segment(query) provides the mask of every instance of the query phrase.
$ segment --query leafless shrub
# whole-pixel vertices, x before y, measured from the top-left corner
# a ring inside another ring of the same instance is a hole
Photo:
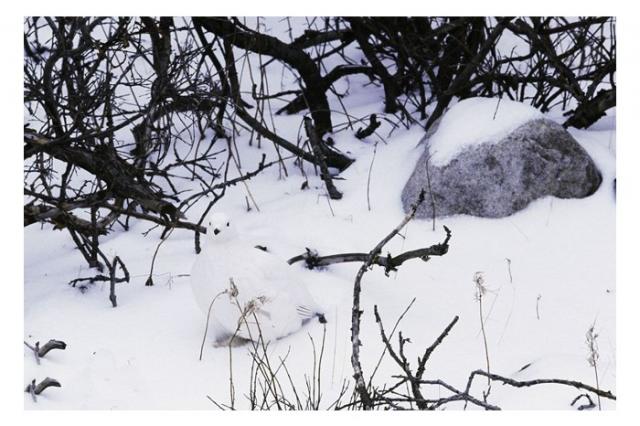
[[[231,186],[241,182],[255,209],[260,210],[246,182],[269,166],[277,164],[284,176],[288,175],[284,152],[288,151],[301,168],[304,161],[319,167],[331,199],[341,198],[328,169],[344,170],[354,161],[338,149],[330,134],[348,130],[360,138],[372,137],[383,120],[395,128],[419,124],[429,129],[455,97],[492,96],[526,101],[545,112],[557,106],[570,110],[565,126],[587,127],[615,105],[616,38],[614,17],[563,18],[391,17],[331,17],[307,19],[305,32],[287,42],[268,34],[263,19],[207,17],[182,18],[118,17],[26,17],[24,23],[24,106],[26,119],[24,137],[24,226],[45,222],[68,233],[88,265],[102,271],[104,255],[100,250],[100,238],[118,226],[128,230],[130,220],[143,220],[163,229],[162,238],[175,228],[193,232],[197,252],[204,217]],[[382,87],[385,97],[385,114],[353,118],[341,100],[350,93],[337,91],[337,84],[357,76]],[[254,172],[244,172],[236,141],[240,132],[248,132],[250,143],[268,141],[276,147],[278,159],[270,164],[262,161]],[[305,122],[308,139],[287,140],[279,134],[272,115],[305,112],[310,114]],[[267,69],[277,69],[299,81],[298,87],[274,89],[268,86]],[[193,221],[186,220],[187,211],[199,202],[207,203],[205,213]],[[503,36],[518,40],[522,48],[506,52],[498,46]],[[248,73],[253,86],[250,94],[239,90]],[[179,189],[183,180],[199,186],[185,193]],[[330,109],[329,98],[338,99],[341,110]],[[357,48],[363,53],[363,61],[355,59]],[[274,101],[286,103],[281,109],[271,105]],[[355,125],[368,121],[368,127],[356,129]],[[229,179],[230,170],[238,172],[238,178]]]

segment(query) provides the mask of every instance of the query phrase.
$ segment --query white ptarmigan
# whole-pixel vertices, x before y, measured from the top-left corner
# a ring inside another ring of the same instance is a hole
[[[261,337],[266,343],[296,332],[310,319],[318,318],[321,322],[325,322],[324,316],[304,285],[299,279],[294,278],[294,271],[282,260],[270,253],[262,250],[242,239],[229,217],[221,213],[213,213],[206,219],[205,226],[207,230],[202,250],[197,256],[191,271],[191,281],[193,293],[198,304],[205,314],[210,316],[209,327],[218,345],[226,345],[231,339],[237,343],[242,340],[258,341]]]

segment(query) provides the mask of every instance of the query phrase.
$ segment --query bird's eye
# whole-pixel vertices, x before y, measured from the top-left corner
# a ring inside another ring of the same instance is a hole
[[[228,221],[226,225],[228,228],[230,225],[230,224]]]

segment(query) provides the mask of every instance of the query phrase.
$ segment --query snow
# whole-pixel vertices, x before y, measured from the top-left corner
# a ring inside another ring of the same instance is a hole
[[[483,271],[488,285],[486,324],[492,371],[519,379],[562,377],[593,383],[593,371],[586,361],[585,331],[594,323],[600,336],[600,387],[615,391],[615,204],[612,188],[616,162],[608,147],[613,131],[572,131],[575,138],[588,150],[603,173],[603,185],[593,196],[580,200],[541,199],[516,215],[499,220],[459,217],[439,222],[434,233],[429,221],[414,220],[406,229],[406,239],[396,238],[385,249],[393,254],[442,241],[444,224],[453,230],[450,253],[427,262],[410,261],[388,279],[379,268],[366,274],[363,281],[362,354],[365,374],[370,374],[383,350],[372,308],[377,304],[387,329],[391,326],[415,296],[416,302],[399,327],[410,340],[408,358],[414,360],[456,314],[461,319],[428,364],[428,378],[441,378],[461,388],[472,370],[485,367],[473,278],[475,271]],[[104,239],[104,249],[125,259],[133,278],[131,283],[117,285],[119,307],[110,307],[107,284],[93,284],[84,294],[66,284],[70,279],[91,275],[66,234],[32,226],[25,229],[25,340],[31,343],[56,338],[69,344],[66,351],[53,351],[37,366],[30,351],[25,349],[25,382],[49,376],[61,381],[63,388],[47,390],[34,404],[25,393],[26,409],[106,409],[215,408],[206,396],[228,403],[229,351],[206,344],[203,361],[197,361],[205,321],[193,298],[187,276],[194,258],[192,234],[177,230],[158,252],[154,287],[144,287],[160,231],[152,231],[146,239],[140,234],[150,226],[138,221],[129,232],[115,232]],[[404,217],[398,194],[419,154],[420,129],[411,129],[378,146],[371,179],[371,212],[366,207],[366,180],[373,153],[372,146],[341,133],[335,142],[358,159],[336,182],[345,197],[328,205],[321,180],[308,169],[311,190],[299,190],[304,179],[290,163],[288,179],[280,179],[274,167],[249,184],[261,210],[247,212],[243,190],[229,191],[217,208],[238,217],[246,234],[285,259],[312,247],[322,254],[369,250]],[[327,319],[323,398],[327,406],[338,393],[343,380],[351,380],[349,331],[352,286],[358,264],[344,264],[310,272],[297,265],[291,266],[304,277],[315,300],[325,308]],[[290,351],[286,364],[301,390],[311,369],[313,353],[310,338],[321,342],[324,327],[315,321],[296,333],[270,345],[274,360]],[[494,385],[491,401],[505,408],[566,408],[578,391],[550,386],[517,390]],[[233,367],[239,407],[243,407],[250,366],[247,348],[233,348]],[[389,382],[399,369],[386,358],[376,374],[376,381]],[[245,164],[258,164],[260,151],[241,142]],[[615,406],[609,400],[602,400],[606,409]],[[532,366],[517,374],[518,369],[531,362]],[[506,259],[510,259],[511,283]]]
[[[496,220],[459,216],[438,221],[434,232],[430,220],[415,220],[383,249],[393,255],[443,241],[443,224],[453,230],[449,254],[424,262],[412,259],[387,278],[379,267],[363,275],[361,357],[366,380],[372,373],[384,349],[372,311],[377,305],[387,332],[415,297],[415,302],[397,328],[410,340],[405,352],[412,365],[456,314],[461,318],[429,360],[424,378],[442,380],[463,389],[471,371],[486,367],[473,275],[482,270],[489,291],[483,300],[491,371],[514,379],[563,378],[595,384],[594,369],[588,364],[585,334],[593,324],[599,336],[599,386],[616,392],[616,348],[615,199],[612,182],[616,175],[615,148],[615,121],[594,130],[569,130],[593,158],[603,175],[603,183],[597,192],[586,199],[541,198],[513,216]],[[50,352],[38,366],[27,347],[24,352],[24,383],[49,377],[59,380],[63,388],[49,388],[35,402],[25,393],[25,409],[215,409],[208,397],[229,404],[229,373],[233,372],[237,408],[246,408],[251,362],[247,347],[215,348],[210,338],[198,360],[206,320],[193,297],[188,276],[195,258],[193,234],[177,229],[158,251],[152,288],[145,285],[161,232],[147,223],[132,220],[129,232],[118,229],[100,240],[105,253],[122,257],[133,279],[117,286],[118,308],[111,308],[107,283],[90,284],[85,292],[67,285],[71,279],[92,276],[67,233],[33,225],[24,229],[24,339],[31,344],[57,339],[67,342],[67,350]],[[307,246],[326,254],[368,251],[404,218],[399,195],[421,153],[422,129],[394,129],[385,119],[377,134],[368,141],[357,140],[349,129],[334,135],[336,146],[357,160],[335,182],[344,199],[328,200],[323,182],[307,163],[304,175],[291,159],[286,161],[288,177],[275,165],[246,183],[259,207],[247,212],[245,186],[232,186],[213,209],[231,214],[244,236],[284,259],[303,253]],[[306,393],[305,380],[315,366],[312,339],[316,346],[325,338],[322,378],[322,408],[331,405],[345,380],[352,384],[350,332],[353,281],[360,264],[335,264],[323,270],[306,271],[300,263],[290,267],[304,279],[313,298],[325,311],[327,325],[312,321],[298,332],[269,344],[271,360],[285,359],[288,371],[299,392]],[[539,114],[534,108],[501,99],[470,99],[457,103],[445,116],[431,142],[436,150],[433,161],[445,161],[465,146],[497,138]],[[519,389],[494,384],[489,401],[506,409],[573,409],[569,403],[582,392],[572,388],[550,385]],[[337,83],[337,91],[348,85],[353,93],[342,100],[353,117],[382,116],[382,90],[361,87],[366,80],[359,77]],[[270,161],[278,156],[268,141],[250,145],[247,131],[236,137],[243,172],[254,170],[264,152]],[[277,132],[294,141],[302,119],[298,116],[274,116]],[[402,371],[385,356],[372,382],[380,387]],[[197,220],[208,200],[188,212],[188,220]],[[280,87],[280,68],[269,75],[271,88]],[[426,387],[425,397],[445,396],[445,390]],[[471,392],[480,398],[486,382],[478,379]],[[603,409],[615,409],[615,402],[602,399]],[[287,394],[292,395],[286,376],[281,380]],[[335,112],[334,125],[347,120]],[[462,404],[450,404],[447,409],[463,409]],[[243,90],[251,91],[251,83],[245,79]],[[343,108],[332,98],[333,111]],[[300,188],[308,177],[309,189]]]
[[[543,114],[532,106],[506,99],[477,97],[462,100],[453,106],[443,115],[435,132],[429,139],[431,159],[435,166],[441,166],[446,164],[457,155],[469,147],[480,144],[491,142],[496,143],[512,131],[529,121],[536,119],[543,118]]]

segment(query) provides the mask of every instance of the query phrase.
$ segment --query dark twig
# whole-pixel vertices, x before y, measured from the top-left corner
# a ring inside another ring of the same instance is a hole
[[[160,241],[157,245],[152,258],[149,274],[147,279],[144,286],[154,286],[153,277],[153,273],[156,260],[159,250],[165,241],[167,241],[170,236],[175,229],[176,228],[172,227],[167,229],[166,233],[164,231]]]
[[[588,403],[578,405],[577,408],[580,411],[588,409],[592,409],[596,407],[596,405],[593,401],[589,394],[585,393],[579,395],[572,401],[570,405],[573,406],[581,399],[586,399]]]
[[[418,361],[418,368],[416,371],[416,378],[421,379],[424,373],[426,364],[430,357],[434,351],[443,341],[460,318],[456,315],[453,319],[449,324],[432,344],[425,351],[423,355]]]
[[[375,131],[381,124],[377,119],[376,114],[371,114],[369,120],[369,125],[365,128],[359,128],[354,136],[359,139],[363,139],[369,136],[375,132]]]
[[[25,392],[30,393],[34,401],[37,402],[36,395],[40,395],[43,391],[50,387],[62,387],[60,383],[57,380],[47,377],[43,380],[37,384],[34,378],[31,383],[25,388]]]
[[[490,374],[481,370],[475,370],[470,375],[467,383],[466,392],[468,393],[471,387],[473,379],[476,375],[487,377],[488,379],[501,382],[507,385],[519,388],[547,384],[555,384],[573,387],[581,390],[585,390],[593,393],[598,396],[613,400],[617,399],[615,395],[610,391],[604,391],[583,383],[577,381],[560,379],[540,379],[524,381],[520,381],[501,376],[493,373]]]
[[[426,348],[424,355],[418,359],[418,367],[415,373],[412,372],[409,363],[404,354],[404,345],[410,340],[402,337],[402,333],[399,334],[399,345],[397,351],[393,348],[384,330],[381,317],[376,306],[374,306],[374,313],[376,321],[379,326],[381,338],[387,350],[392,358],[404,373],[404,379],[409,382],[415,403],[419,409],[423,410],[436,408],[429,406],[428,402],[424,397],[421,390],[422,378],[425,371],[425,365],[433,352],[443,341],[457,322],[460,317],[456,316],[438,337],[433,344]],[[452,398],[468,401],[468,394],[463,394],[457,392],[456,396],[448,398],[447,402]],[[440,399],[437,403],[443,403]]]
[[[325,183],[330,198],[338,200],[342,198],[342,194],[334,185],[326,163],[323,148],[324,143],[316,131],[311,119],[308,117],[304,117],[304,123],[305,129],[316,160],[319,165],[322,179]]]
[[[28,342],[24,341],[25,346],[26,346],[33,351],[36,360],[39,365],[40,363],[40,358],[43,358],[51,350],[55,349],[66,350],[66,343],[62,341],[51,339],[45,345],[41,346],[39,341],[35,343],[35,346],[31,346]]]

